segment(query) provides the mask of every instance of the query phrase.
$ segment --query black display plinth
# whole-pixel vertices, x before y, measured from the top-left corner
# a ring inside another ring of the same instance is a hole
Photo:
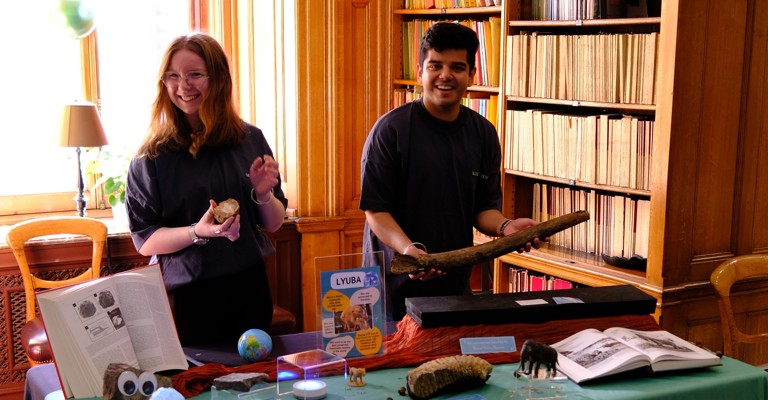
[[[631,285],[588,287],[560,290],[481,295],[406,298],[407,313],[423,328],[446,326],[532,322],[541,322],[556,320],[624,315],[640,315],[654,313],[656,306],[656,299]]]

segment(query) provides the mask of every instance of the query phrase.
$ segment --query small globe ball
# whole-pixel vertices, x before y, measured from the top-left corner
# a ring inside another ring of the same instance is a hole
[[[238,341],[237,347],[239,355],[246,361],[251,363],[263,360],[267,358],[271,352],[272,348],[272,339],[265,331],[258,329],[249,329],[241,335]]]

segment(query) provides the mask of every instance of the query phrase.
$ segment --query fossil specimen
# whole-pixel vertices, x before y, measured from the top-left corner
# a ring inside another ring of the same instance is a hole
[[[482,385],[489,379],[492,369],[492,365],[484,359],[470,355],[459,355],[435,359],[422,364],[407,373],[407,387],[409,396],[414,399],[427,399],[443,393],[463,390]]]
[[[473,265],[522,248],[526,243],[531,242],[536,238],[545,238],[590,219],[589,211],[578,211],[549,220],[507,236],[479,245],[446,252],[429,254],[406,255],[396,254],[391,264],[391,272],[395,274],[416,273],[422,270],[436,269],[445,270]]]

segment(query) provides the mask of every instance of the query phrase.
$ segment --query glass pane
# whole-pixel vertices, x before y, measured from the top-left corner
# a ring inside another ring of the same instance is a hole
[[[121,6],[115,6],[116,3],[104,1],[100,3],[103,7],[98,9],[98,16],[103,23],[98,24],[98,47],[102,118],[111,148],[119,147],[134,150],[140,143],[148,127],[151,106],[157,94],[157,74],[163,53],[172,39],[189,32],[189,0],[139,0],[125,3]]]
[[[13,172],[0,175],[0,196],[64,192],[75,192],[77,177],[75,149],[55,147],[59,128],[57,122],[62,105],[82,98],[83,90],[80,41],[66,32],[61,23],[57,0],[42,1],[8,2],[3,7],[4,22],[0,26],[0,33],[4,39],[4,54],[8,55],[0,65],[0,82],[4,95],[0,100],[0,118],[5,124],[0,136],[0,170]],[[125,148],[134,150],[146,132],[151,104],[156,94],[156,77],[162,53],[172,38],[188,31],[189,0],[137,0],[117,8],[113,2],[86,2],[96,7],[94,15],[98,32],[98,56],[102,119],[112,152]],[[0,215],[15,212],[0,208]],[[83,164],[90,158],[84,151]]]
[[[0,37],[4,37],[3,46],[4,59],[0,64],[0,85],[3,89],[3,94],[0,98],[0,119],[3,123],[3,129],[0,133],[0,170],[5,171],[0,177],[0,195],[75,191],[77,177],[74,149],[56,147],[55,141],[58,130],[57,121],[62,105],[82,97],[82,85],[79,40],[70,36],[59,26],[53,23],[53,1],[14,1],[3,3],[3,22],[0,26]]]

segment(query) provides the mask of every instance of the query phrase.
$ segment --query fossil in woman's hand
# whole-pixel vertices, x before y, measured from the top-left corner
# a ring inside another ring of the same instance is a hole
[[[219,203],[213,210],[213,215],[216,222],[220,224],[225,222],[229,217],[235,216],[239,214],[239,204],[236,199],[229,198]]]

